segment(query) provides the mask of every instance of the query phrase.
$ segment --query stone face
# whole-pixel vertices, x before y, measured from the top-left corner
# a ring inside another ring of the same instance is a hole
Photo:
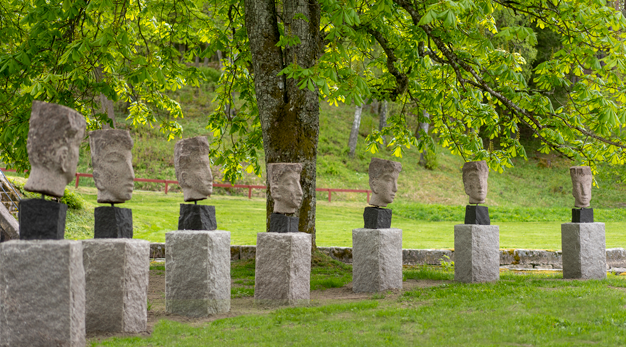
[[[499,227],[494,225],[468,225],[463,224],[454,226],[454,241],[455,249],[454,253],[455,269],[455,281],[470,283],[495,281],[499,279],[500,252],[499,249]]]
[[[270,190],[271,196],[274,201],[273,213],[291,214],[295,213],[302,203],[303,193],[300,183],[300,174],[302,170],[302,164],[298,163],[272,163],[267,165],[268,174],[268,181],[270,185]]]
[[[75,178],[76,168],[79,157],[79,146],[85,134],[86,122],[81,114],[70,108],[60,105],[38,101],[33,101],[31,115],[29,123],[29,131],[27,143],[27,148],[31,169],[29,178],[23,189],[27,191],[34,192],[56,197],[61,197],[64,193],[65,186]]]
[[[594,218],[593,209],[591,208],[581,208],[579,209],[576,208],[572,209],[572,223],[592,223],[594,222]]]
[[[484,204],[488,190],[488,179],[489,169],[485,161],[475,161],[473,162],[468,162],[464,163],[462,171],[463,171],[463,182],[466,194],[469,196],[469,204]]]
[[[605,227],[604,223],[564,223],[561,228],[562,240],[563,278],[572,279],[602,279],[606,278],[606,258]]]
[[[180,210],[178,226],[178,230],[217,230],[217,223],[215,213],[215,206],[188,204],[180,204]]]
[[[255,284],[255,303],[267,305],[293,305],[308,304],[310,299],[310,276],[311,254],[311,235],[306,233],[257,233]]]
[[[484,206],[472,205],[466,205],[465,220],[465,224],[489,225],[490,225],[490,221],[488,207]]]
[[[401,163],[377,158],[372,158],[369,167],[369,183],[372,194],[369,204],[375,206],[384,207],[393,202],[397,189],[397,180],[402,167]]]
[[[94,228],[94,238],[127,238],[131,239],[133,237],[133,233],[132,210],[130,209],[107,206],[101,206],[96,208],[95,207],[94,215],[95,219]]]
[[[122,203],[131,199],[134,186],[134,171],[132,165],[132,153],[133,141],[129,132],[125,130],[108,129],[89,132],[89,138],[93,170],[93,178],[98,191],[97,203]]]
[[[206,199],[212,192],[212,173],[210,168],[209,153],[209,145],[206,137],[202,136],[179,140],[175,145],[174,160],[177,180],[184,193],[184,201],[188,202]]]
[[[230,232],[218,230],[214,231],[177,231],[166,233],[166,312],[192,317],[204,317],[215,314],[228,312],[230,308],[231,285],[230,270]]]
[[[575,199],[575,207],[579,208],[590,207],[591,193],[592,195],[591,189],[593,177],[591,170],[589,166],[575,166],[570,168],[570,174],[573,186],[572,193]]]
[[[2,235],[3,240],[19,239],[19,225],[17,221],[9,211],[4,205],[5,204],[0,203],[0,231]]]
[[[43,199],[22,199],[19,203],[19,210],[18,214],[20,222],[19,227],[20,239],[24,240],[47,239],[64,239],[65,226],[67,209],[67,205]]]
[[[402,229],[354,229],[352,233],[353,247],[353,291],[357,293],[362,292],[379,292],[391,289],[402,289],[402,266],[403,262],[402,239]]]
[[[287,216],[283,214],[277,213],[272,213],[270,217],[270,227],[269,231],[272,232],[282,233],[293,232],[298,232],[299,217],[293,217]]]
[[[85,274],[86,308],[86,333],[97,332],[116,332],[137,333],[147,331],[147,301],[150,260],[150,242],[142,240],[122,239],[92,239],[83,241],[83,262]]]
[[[28,241],[14,240],[0,244],[0,308],[0,346],[85,346],[85,274],[83,269],[82,244],[78,241],[56,240],[40,240]]]
[[[366,207],[364,211],[364,228],[369,229],[386,229],[391,227],[392,215],[392,209],[387,209],[375,207]]]

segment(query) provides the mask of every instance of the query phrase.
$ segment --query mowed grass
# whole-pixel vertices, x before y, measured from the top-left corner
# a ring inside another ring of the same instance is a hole
[[[207,322],[176,322],[165,319],[159,321],[149,337],[115,337],[102,341],[91,341],[91,346],[287,346],[510,346],[622,346],[626,344],[626,278],[612,275],[607,280],[567,281],[562,279],[561,274],[547,273],[521,274],[508,271],[501,273],[501,280],[495,283],[465,284],[451,282],[452,273],[425,267],[405,269],[405,276],[414,286],[399,293],[375,294],[364,300],[305,307],[270,309],[259,308],[260,313],[244,315]],[[405,288],[411,287],[405,281]]]
[[[165,242],[165,232],[177,230],[180,203],[184,202],[181,193],[171,193],[166,195],[161,192],[135,191],[132,200],[117,206],[133,209],[134,237],[155,242]],[[216,216],[219,229],[231,231],[231,245],[256,245],[256,233],[265,232],[265,200],[258,198],[215,196],[198,203],[216,206]],[[366,203],[348,202],[327,202],[321,197],[317,202],[316,233],[317,246],[352,247],[352,229],[363,227],[363,209]],[[500,226],[500,248],[554,249],[561,249],[560,223],[569,221],[566,215],[562,221],[534,222],[493,222]],[[427,222],[394,215],[392,227],[403,229],[403,248],[454,248],[454,225],[463,221]],[[606,236],[607,248],[618,247],[626,247],[626,221],[606,222]],[[95,189],[82,187],[78,190],[87,202],[87,212],[81,212],[81,216],[89,216],[93,207],[97,206]],[[75,232],[67,237],[80,239],[92,237],[88,232]],[[92,230],[93,219],[84,218],[85,228]],[[463,205],[457,209],[464,210]],[[388,206],[393,209],[393,204]]]

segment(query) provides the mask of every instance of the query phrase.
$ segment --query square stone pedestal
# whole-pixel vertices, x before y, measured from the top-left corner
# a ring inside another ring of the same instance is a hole
[[[66,222],[67,205],[53,201],[42,199],[22,199],[19,203],[19,210],[18,214],[19,224],[19,235],[21,240],[40,240],[47,239],[60,240],[64,239],[65,226]]]
[[[83,241],[83,263],[85,272],[86,292],[86,333],[97,332],[112,332],[135,333],[147,331],[147,300],[150,262],[150,245],[149,241],[120,238],[121,239],[92,239]]]
[[[605,223],[564,223],[561,228],[562,240],[563,279],[605,279],[607,274],[606,263]]]
[[[94,216],[95,220],[94,227],[94,238],[127,238],[132,239],[133,235],[132,209],[121,208],[110,206],[101,206],[96,208],[95,207]]]
[[[462,224],[454,226],[454,255],[455,281],[468,283],[497,281],[499,277],[500,254],[499,249],[499,227],[496,225],[474,225]]]
[[[85,346],[85,275],[83,267],[82,245],[80,241],[57,240],[36,240],[28,241],[14,240],[0,244],[0,346]]]
[[[380,292],[391,289],[402,289],[402,230],[393,228],[379,229],[362,229],[354,229],[352,233],[353,247],[353,292],[357,293],[364,292]]]
[[[230,270],[230,232],[217,230],[213,231],[187,230],[166,233],[166,289],[166,312],[192,317],[205,317],[213,314],[224,313],[230,310],[231,285]]]
[[[309,304],[310,298],[311,235],[306,233],[281,233],[266,232],[257,234],[255,282],[255,302],[264,305],[290,305]]]
[[[190,204],[180,204],[180,208],[178,228],[180,230],[197,230],[212,231],[217,229],[216,213],[215,206]]]

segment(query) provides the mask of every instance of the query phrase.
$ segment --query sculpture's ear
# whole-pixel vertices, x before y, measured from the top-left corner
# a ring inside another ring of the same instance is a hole
[[[69,148],[68,150],[67,146],[63,146],[58,149],[56,153],[57,161],[59,162],[62,172],[67,172],[69,168],[68,158],[69,152]]]
[[[372,191],[372,193],[377,194],[378,192],[378,180],[374,180],[370,181],[370,187]]]
[[[270,193],[273,199],[276,200],[281,198],[278,188],[274,186],[270,186]]]
[[[187,180],[189,176],[187,173],[187,172],[182,171],[180,174],[179,186],[185,185],[189,185],[187,183]]]

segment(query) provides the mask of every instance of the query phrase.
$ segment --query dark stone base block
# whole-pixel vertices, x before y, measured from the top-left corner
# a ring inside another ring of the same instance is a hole
[[[57,202],[40,199],[24,199],[19,202],[19,210],[18,214],[19,222],[19,232],[21,240],[52,239],[64,239],[65,225],[66,221],[67,205]]]
[[[391,227],[392,213],[392,209],[387,209],[376,207],[366,207],[363,214],[364,220],[364,229],[386,229]]]
[[[180,204],[180,213],[179,217],[178,230],[206,230],[208,231],[217,229],[217,223],[215,213],[215,206],[188,204]]]
[[[272,232],[282,233],[295,232],[299,232],[298,227],[299,221],[299,217],[290,217],[283,214],[277,213],[272,213],[270,217],[270,227],[269,231]]]
[[[132,210],[130,209],[107,206],[96,207],[94,213],[95,219],[94,238],[133,238],[133,233]]]
[[[489,208],[485,206],[473,205],[466,205],[465,221],[464,224],[483,225],[490,225],[490,219],[488,209]]]
[[[573,208],[572,211],[572,223],[594,223],[594,219],[593,208]]]

